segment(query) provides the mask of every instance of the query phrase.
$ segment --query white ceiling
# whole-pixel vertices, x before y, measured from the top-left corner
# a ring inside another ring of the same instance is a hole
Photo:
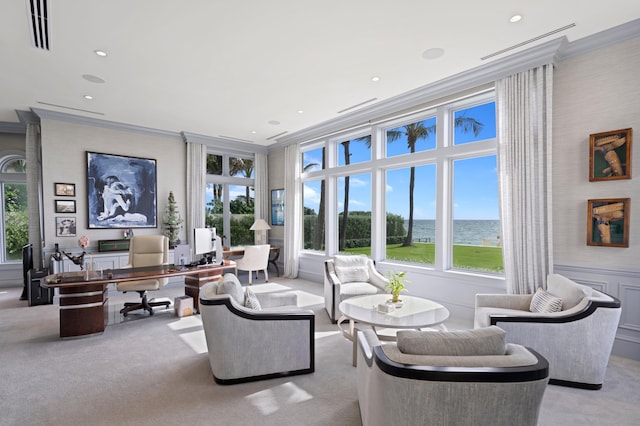
[[[279,134],[289,134],[346,114],[338,112],[372,99],[366,106],[564,35],[574,41],[640,17],[640,0],[579,1],[575,0],[507,0],[438,2],[422,0],[226,0],[49,0],[50,51],[34,48],[29,25],[28,0],[4,1],[0,9],[0,122],[18,122],[15,110],[28,110],[32,107],[173,132],[181,131],[215,137],[235,138],[261,145],[273,144]],[[575,26],[483,61],[481,58],[574,23]],[[434,47],[445,50],[439,59],[423,59],[423,52]],[[88,74],[102,78],[104,83],[91,83],[81,76]],[[510,23],[508,18],[517,13],[524,16],[519,23]],[[109,53],[105,59],[93,54],[97,48]],[[370,81],[378,75],[381,81]]]

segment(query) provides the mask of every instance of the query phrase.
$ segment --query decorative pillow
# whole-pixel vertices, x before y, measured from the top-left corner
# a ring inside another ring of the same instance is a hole
[[[244,306],[250,309],[258,310],[262,309],[261,305],[258,299],[253,290],[249,287],[248,286],[245,290],[245,297]]]
[[[336,274],[341,283],[358,282],[369,282],[368,259],[366,256],[354,255],[336,255],[334,258],[334,266]]]
[[[541,288],[538,288],[532,298],[530,305],[530,311],[533,312],[545,313],[558,312],[562,310],[563,304],[563,299],[554,296],[550,293],[546,291]]]
[[[496,326],[468,330],[452,331],[430,331],[402,330],[397,332],[397,346],[400,351],[406,354],[425,355],[466,356],[501,355],[506,354],[506,331]]]
[[[228,273],[223,276],[223,280],[218,284],[218,289],[217,294],[228,294],[239,304],[244,306],[245,298],[244,292],[240,283],[235,275],[231,273]]]
[[[577,305],[584,297],[590,297],[593,293],[593,289],[587,286],[581,285],[559,274],[549,274],[547,280],[547,291],[553,295],[562,299],[563,301],[563,310],[569,309]]]

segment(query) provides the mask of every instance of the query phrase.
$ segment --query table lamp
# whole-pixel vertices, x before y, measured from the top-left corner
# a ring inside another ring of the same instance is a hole
[[[264,219],[257,219],[249,229],[255,231],[255,240],[257,244],[267,244],[266,232],[272,228],[268,224]]]

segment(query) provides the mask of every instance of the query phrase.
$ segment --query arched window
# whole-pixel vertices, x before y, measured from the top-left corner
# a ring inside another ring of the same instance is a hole
[[[22,247],[28,243],[27,187],[26,182],[26,160],[23,154],[9,154],[0,157],[0,189],[3,201],[1,210],[0,235],[0,241],[2,249],[0,253],[0,263],[20,261]]]

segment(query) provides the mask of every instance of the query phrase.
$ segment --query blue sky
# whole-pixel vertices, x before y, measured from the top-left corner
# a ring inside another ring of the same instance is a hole
[[[455,219],[498,219],[498,198],[496,156],[457,160],[454,164],[454,181],[453,214]],[[416,174],[414,196],[414,219],[435,219],[436,170],[434,164],[416,167]],[[407,219],[409,215],[409,184],[410,168],[388,170],[386,190],[387,211],[400,215]],[[457,112],[455,117],[462,116],[471,117],[485,125],[477,137],[471,132],[464,133],[459,127],[454,130],[454,144],[462,144],[496,137],[495,120],[495,103],[489,103]],[[371,174],[350,176],[349,210],[371,211]],[[370,150],[363,141],[352,141],[350,144],[351,164],[370,160]],[[409,153],[405,136],[403,136],[387,145],[387,156],[408,155]],[[305,189],[305,206],[317,210],[319,199],[319,185],[308,185]],[[416,143],[416,152],[435,148],[435,134]],[[340,178],[338,186],[339,211],[343,210],[344,182]],[[344,164],[343,148],[339,146],[339,164]],[[434,126],[436,118],[424,121],[424,127]],[[321,158],[311,160],[308,153],[305,157],[305,164],[314,161],[320,163]]]

